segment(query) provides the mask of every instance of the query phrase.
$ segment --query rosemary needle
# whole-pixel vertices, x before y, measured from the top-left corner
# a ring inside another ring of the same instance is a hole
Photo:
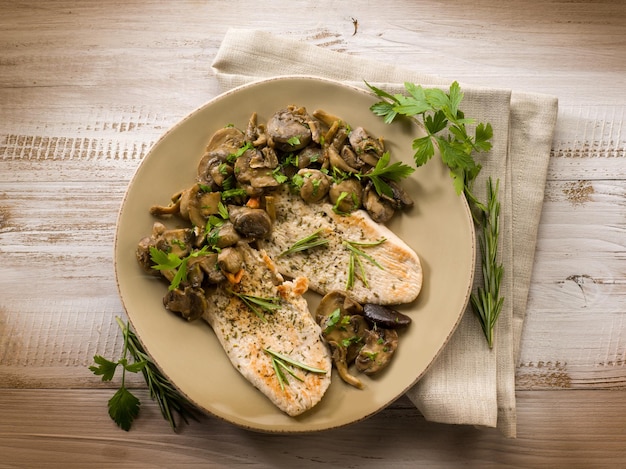
[[[328,240],[321,237],[320,233],[324,230],[321,228],[316,231],[310,235],[305,237],[298,240],[287,249],[280,253],[278,257],[281,257],[292,253],[299,252],[310,249],[316,247],[326,245],[328,244]]]

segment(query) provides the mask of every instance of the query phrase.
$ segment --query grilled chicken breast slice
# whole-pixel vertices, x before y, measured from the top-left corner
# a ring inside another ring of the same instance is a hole
[[[353,269],[354,283],[349,291],[354,299],[359,302],[391,305],[409,303],[416,299],[422,287],[423,273],[419,257],[410,247],[387,227],[372,220],[364,210],[358,210],[349,215],[340,215],[334,212],[331,203],[307,203],[297,194],[291,193],[286,187],[276,192],[274,200],[276,214],[270,239],[260,244],[275,263],[280,273],[288,277],[307,276],[311,290],[324,294],[334,290],[344,290],[348,284],[350,258],[351,254],[344,241],[363,243],[375,243],[381,240],[386,241],[374,246],[355,246],[375,261],[377,265],[363,256],[356,256]],[[285,255],[281,254],[299,240],[317,231],[328,241],[327,245]],[[362,265],[365,275],[361,275],[360,265]]]
[[[329,350],[321,337],[321,330],[309,310],[307,302],[302,296],[307,289],[307,278],[301,277],[285,282],[272,261],[264,252],[251,248],[247,243],[240,243],[237,247],[244,259],[244,270],[240,282],[233,286],[225,282],[206,295],[209,307],[203,318],[210,324],[233,366],[253,385],[269,398],[277,407],[290,416],[297,416],[315,406],[322,398],[331,382],[331,358]],[[322,374],[305,371],[297,367],[290,367],[303,381],[298,380],[284,371],[287,381],[282,389],[273,366],[272,359],[264,349],[270,349],[303,364],[326,371]],[[239,297],[232,292],[242,295],[248,295],[260,298],[280,298],[280,307],[271,313],[257,308],[258,315]]]

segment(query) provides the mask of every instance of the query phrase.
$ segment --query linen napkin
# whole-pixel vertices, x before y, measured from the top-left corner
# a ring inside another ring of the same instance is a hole
[[[479,160],[484,167],[474,187],[480,200],[486,200],[486,177],[500,180],[500,258],[504,264],[505,274],[501,288],[505,302],[496,327],[494,348],[489,350],[477,319],[469,306],[455,332],[433,364],[407,395],[427,420],[444,423],[497,427],[508,437],[516,436],[515,385],[515,368],[529,288],[549,157],[557,112],[557,101],[554,97],[507,90],[476,87],[461,83],[465,97],[461,107],[467,115],[492,124],[494,130],[493,149]],[[225,90],[262,78],[283,75],[314,75],[342,81],[365,88],[364,80],[391,93],[403,92],[403,82],[411,82],[425,86],[449,87],[451,81],[397,66],[328,50],[290,38],[280,37],[263,31],[229,29],[212,64],[220,86]],[[480,264],[477,263],[475,283],[482,282]]]

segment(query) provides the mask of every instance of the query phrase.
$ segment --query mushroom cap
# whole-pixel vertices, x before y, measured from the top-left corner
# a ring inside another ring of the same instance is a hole
[[[312,138],[311,130],[306,122],[311,119],[303,108],[298,108],[291,106],[275,113],[268,121],[266,127],[267,134],[276,148],[282,151],[295,151],[303,148],[311,142]]]

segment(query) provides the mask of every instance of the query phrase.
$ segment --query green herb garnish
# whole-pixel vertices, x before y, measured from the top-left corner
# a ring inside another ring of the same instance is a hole
[[[233,163],[249,149],[250,149],[254,148],[252,144],[253,143],[247,142],[235,152],[229,155],[228,154],[227,161],[229,163]]]
[[[459,83],[453,82],[448,92],[435,88],[423,88],[410,83],[404,83],[409,96],[398,94],[392,95],[366,83],[374,93],[385,100],[375,104],[370,108],[374,114],[382,117],[386,123],[390,123],[399,115],[417,117],[428,135],[413,140],[414,158],[417,167],[426,163],[435,153],[435,147],[439,149],[442,160],[449,168],[457,193],[471,191],[471,184],[480,171],[480,165],[476,164],[472,156],[472,151],[487,151],[491,149],[492,128],[490,124],[477,124],[473,137],[468,134],[466,125],[473,124],[474,120],[465,118],[463,112],[458,107],[463,98]],[[439,134],[444,131],[448,131],[443,135]]]
[[[481,203],[473,193],[471,188],[482,167],[473,160],[473,152],[488,152],[492,147],[493,129],[489,123],[478,123],[466,117],[459,107],[464,96],[457,81],[451,84],[448,92],[438,89],[425,89],[415,84],[404,83],[408,96],[397,94],[393,95],[371,85],[365,83],[375,94],[384,99],[370,107],[373,113],[383,118],[385,123],[392,123],[399,115],[415,118],[425,131],[426,135],[413,140],[414,158],[416,166],[420,166],[429,161],[438,149],[443,162],[449,169],[456,192],[464,194],[470,206],[475,223],[480,230],[481,258],[484,283],[471,298],[472,307],[480,322],[489,346],[493,347],[493,331],[504,301],[500,294],[500,285],[503,272],[502,264],[497,260],[499,205],[497,197],[499,180],[494,191],[491,177],[487,183],[488,197],[487,205]],[[467,125],[474,125],[473,136],[468,133]]]
[[[301,142],[299,136],[293,136],[287,140],[287,144],[288,142],[290,146],[299,145]]]
[[[413,173],[414,169],[402,163],[398,162],[389,165],[390,157],[389,152],[384,152],[382,156],[379,159],[375,167],[367,173],[359,175],[361,177],[365,177],[371,180],[377,193],[380,195],[385,195],[389,197],[393,197],[393,192],[386,180],[389,180],[397,182]]]
[[[320,233],[324,230],[321,228],[316,231],[310,235],[305,237],[298,240],[287,249],[280,253],[278,256],[279,257],[297,252],[299,252],[328,244],[328,240],[324,238],[320,237]]]
[[[336,309],[332,311],[327,320],[323,332],[325,334],[327,334],[336,328],[341,330],[345,330],[350,323],[350,316],[346,315],[341,315],[341,311],[340,308],[336,308]]]
[[[122,374],[120,387],[108,402],[109,415],[116,424],[126,432],[130,429],[133,421],[138,416],[141,404],[139,399],[128,390],[125,385],[126,372],[136,373],[141,371],[147,384],[151,398],[157,402],[163,416],[169,423],[172,429],[176,431],[176,421],[173,413],[178,413],[185,423],[188,423],[187,417],[195,418],[193,405],[171,385],[149,356],[128,324],[124,324],[118,316],[116,320],[124,335],[124,347],[122,357],[116,363],[98,355],[94,356],[95,365],[88,367],[96,376],[102,376],[102,381],[111,381],[118,367],[122,366]],[[127,357],[130,353],[134,362],[130,364]]]
[[[170,291],[178,288],[182,282],[187,281],[187,265],[189,260],[206,254],[210,248],[210,246],[203,246],[202,249],[192,252],[187,256],[182,259],[174,253],[167,253],[153,246],[149,248],[152,262],[155,264],[151,268],[158,270],[177,270],[168,288]]]
[[[497,258],[499,231],[499,217],[500,205],[498,198],[499,183],[497,182],[494,190],[492,181],[490,177],[487,184],[487,210],[483,213],[482,232],[479,236],[479,244],[481,252],[482,270],[484,283],[484,287],[478,287],[477,292],[472,294],[470,298],[473,310],[478,317],[490,349],[493,345],[495,324],[501,311],[504,299],[499,292],[504,268]]]
[[[271,297],[265,298],[247,294],[243,294],[230,290],[228,291],[238,298],[252,311],[261,319],[265,322],[267,322],[264,312],[272,313],[281,308],[281,299],[277,297]]]
[[[364,258],[377,267],[384,270],[384,268],[373,258],[358,247],[371,247],[379,245],[386,241],[384,237],[377,241],[369,243],[345,240],[342,243],[349,251],[348,280],[347,278],[346,289],[348,290],[352,289],[354,285],[356,276],[360,279],[366,287],[369,287],[364,266],[361,259]],[[358,266],[358,275],[355,271]]]
[[[228,189],[221,192],[221,196],[222,200],[225,200],[230,198],[239,197],[243,197],[247,195],[245,189],[239,188],[231,188],[233,189]]]
[[[318,374],[325,374],[328,372],[322,369],[310,366],[292,359],[285,355],[274,351],[268,348],[263,349],[271,358],[273,367],[281,388],[283,391],[288,381],[287,377],[283,371],[285,371],[299,381],[303,381],[303,379],[294,372],[288,365],[310,372]]]

